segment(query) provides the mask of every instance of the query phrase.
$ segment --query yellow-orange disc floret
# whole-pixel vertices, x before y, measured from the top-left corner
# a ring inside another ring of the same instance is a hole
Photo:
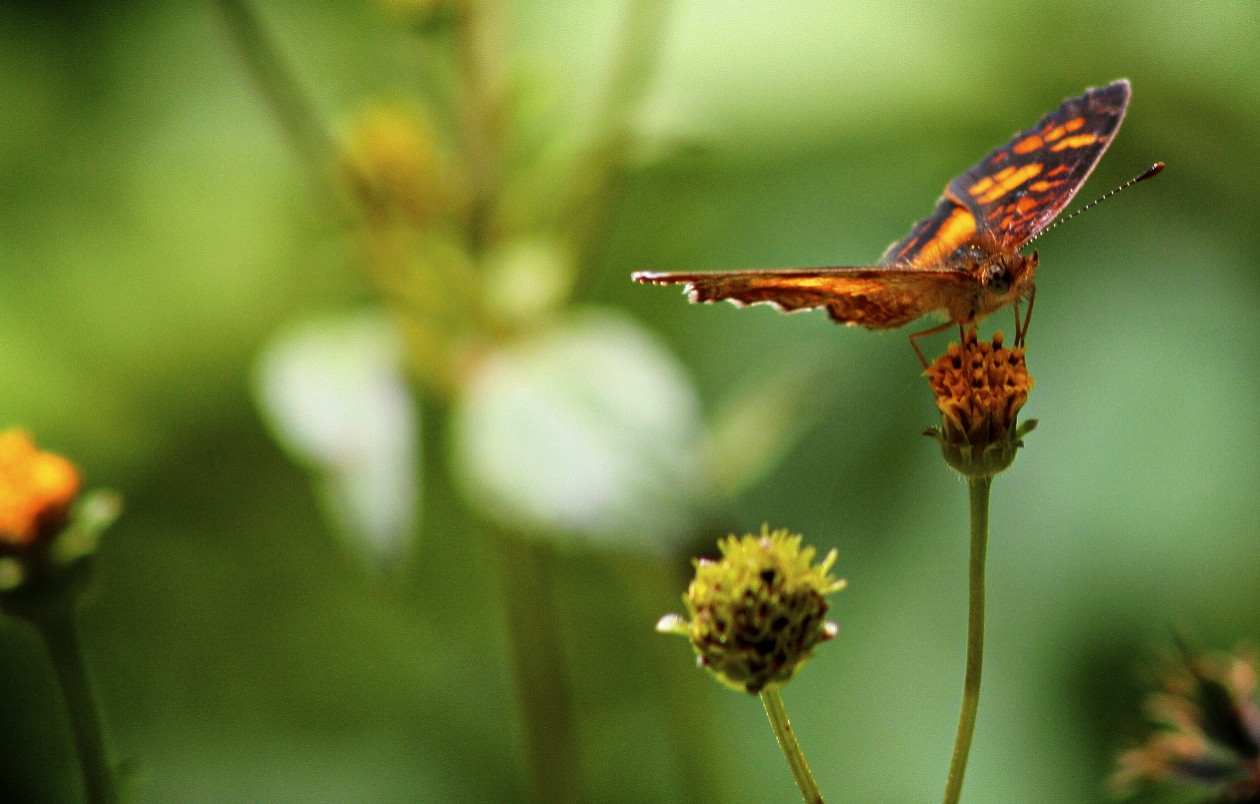
[[[941,428],[928,431],[941,443],[945,458],[952,467],[967,476],[993,476],[1010,465],[1021,442],[1021,436],[1035,423],[1030,421],[1021,427],[1016,421],[1034,383],[1028,372],[1023,348],[1010,349],[1004,346],[1001,333],[995,334],[992,343],[978,341],[975,329],[971,328],[965,332],[962,344],[954,344],[927,369],[926,373],[941,416]]]

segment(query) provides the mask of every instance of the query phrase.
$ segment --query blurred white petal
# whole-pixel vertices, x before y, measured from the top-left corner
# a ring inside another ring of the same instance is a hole
[[[410,389],[402,373],[402,342],[390,322],[378,314],[362,314],[304,321],[281,332],[265,350],[258,363],[255,386],[257,403],[276,440],[301,464],[310,469],[327,509],[354,546],[374,563],[388,563],[404,556],[414,535],[419,496],[417,414]]]
[[[702,428],[697,395],[675,357],[650,333],[625,316],[609,311],[586,311],[569,316],[563,324],[489,357],[477,372],[453,418],[453,466],[462,487],[475,505],[508,527],[638,549],[662,550],[686,538],[697,523],[702,496],[699,446]]]

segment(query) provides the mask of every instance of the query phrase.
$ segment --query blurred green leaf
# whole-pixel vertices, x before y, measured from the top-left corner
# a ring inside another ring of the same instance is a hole
[[[826,408],[822,401],[828,397],[826,385],[817,378],[823,368],[814,361],[804,361],[781,367],[767,376],[755,378],[726,400],[713,416],[706,445],[708,466],[715,489],[732,498],[766,477],[782,460],[799,438],[820,421]]]
[[[123,510],[123,500],[121,495],[109,490],[94,489],[84,494],[75,505],[66,528],[59,536],[55,546],[57,561],[68,563],[96,551],[102,534],[113,524]]]

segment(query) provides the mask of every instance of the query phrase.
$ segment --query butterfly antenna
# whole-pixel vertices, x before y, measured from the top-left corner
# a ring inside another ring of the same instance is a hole
[[[1165,167],[1165,162],[1156,162],[1141,174],[1127,181],[1062,218],[1059,219],[1033,237],[1028,242],[1030,243],[1061,225],[1075,218],[1126,189],[1136,184],[1158,175]]]

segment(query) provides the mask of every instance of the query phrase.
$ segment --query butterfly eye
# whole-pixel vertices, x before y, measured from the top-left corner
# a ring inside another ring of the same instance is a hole
[[[1000,262],[991,264],[986,274],[985,282],[985,286],[988,291],[1001,294],[1007,292],[1011,285],[1011,275],[1006,265]]]

